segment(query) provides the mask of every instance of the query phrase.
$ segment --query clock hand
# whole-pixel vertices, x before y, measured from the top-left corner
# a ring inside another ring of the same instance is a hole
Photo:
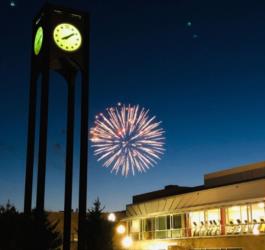
[[[68,39],[74,35],[76,34],[74,33],[71,34],[61,38],[64,39],[62,40]]]

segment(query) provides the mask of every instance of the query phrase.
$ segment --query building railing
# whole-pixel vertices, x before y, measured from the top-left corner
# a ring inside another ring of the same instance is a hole
[[[262,219],[259,223],[257,220],[253,220],[253,222],[251,223],[247,222],[247,221],[244,223],[239,222],[235,224],[232,221],[229,223],[230,224],[225,226],[226,231],[225,229],[226,234],[248,234],[254,234],[256,235],[265,233],[265,221]]]
[[[232,221],[228,224],[224,225],[218,224],[208,225],[203,223],[199,226],[195,225],[193,227],[187,228],[170,229],[164,230],[147,231],[130,233],[131,237],[135,240],[141,240],[164,239],[184,238],[191,237],[212,237],[223,236],[250,235],[254,235],[265,234],[265,221],[257,222],[255,219],[252,223],[248,222],[242,223],[237,222],[235,225]]]

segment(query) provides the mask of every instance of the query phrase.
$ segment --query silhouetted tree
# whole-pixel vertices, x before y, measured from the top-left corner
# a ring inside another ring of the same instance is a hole
[[[46,212],[42,217],[37,218],[36,212],[34,210],[31,215],[27,216],[22,213],[19,213],[14,206],[12,206],[9,202],[4,206],[0,206],[0,250],[59,250],[62,242],[60,234],[55,230],[57,222],[53,223],[49,222]]]
[[[97,250],[112,250],[113,248],[112,240],[113,238],[113,223],[109,222],[103,215],[104,206],[102,209],[99,199],[95,199],[94,206],[90,209],[88,209],[88,213],[86,221],[86,250],[92,250],[90,249]]]

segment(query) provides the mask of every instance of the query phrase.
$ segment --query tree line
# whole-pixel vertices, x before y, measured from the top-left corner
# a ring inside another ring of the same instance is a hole
[[[57,229],[58,221],[49,221],[47,212],[38,218],[35,210],[29,215],[19,212],[9,201],[7,204],[0,206],[0,250],[60,250],[62,246],[62,234]],[[109,222],[103,215],[103,209],[98,198],[94,203],[92,208],[88,210],[86,221],[86,248],[83,250],[113,250],[113,246],[112,242],[113,238],[113,223]]]

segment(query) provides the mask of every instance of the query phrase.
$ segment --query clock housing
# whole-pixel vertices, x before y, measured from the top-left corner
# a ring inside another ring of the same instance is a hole
[[[84,12],[65,8],[58,6],[47,4],[41,10],[34,20],[33,23],[33,47],[33,65],[41,72],[42,67],[48,63],[49,69],[54,70],[64,75],[67,75],[69,70],[73,69],[82,71],[85,70],[88,64],[88,60],[89,32],[88,27],[89,25],[88,14]],[[43,32],[43,38],[42,45],[39,52],[38,49],[38,40],[34,37],[41,25]],[[36,48],[35,48],[34,44],[36,39]]]

